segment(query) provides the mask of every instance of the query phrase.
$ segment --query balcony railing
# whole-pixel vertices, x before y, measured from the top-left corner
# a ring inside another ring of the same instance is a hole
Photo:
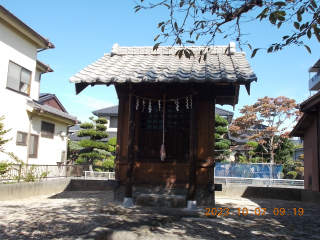
[[[320,69],[309,81],[309,91],[315,91],[320,89]]]

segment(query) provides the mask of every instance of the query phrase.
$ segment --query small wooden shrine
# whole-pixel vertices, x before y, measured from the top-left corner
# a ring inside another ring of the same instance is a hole
[[[181,47],[159,47],[157,51],[153,51],[152,47],[121,47],[117,44],[114,45],[110,54],[106,54],[100,59],[82,70],[70,78],[70,82],[75,83],[77,95],[89,85],[93,86],[97,84],[114,85],[119,99],[119,105],[116,162],[116,177],[121,186],[125,186],[124,195],[124,204],[129,207],[132,203],[133,187],[149,187],[151,193],[154,188],[186,189],[188,203],[196,207],[197,189],[214,194],[214,160],[215,104],[226,104],[235,106],[238,102],[240,85],[244,85],[249,93],[251,82],[257,80],[243,52],[236,52],[235,44],[231,42],[228,46],[214,46],[210,51],[206,60],[199,63],[197,58],[188,59],[183,56],[180,60],[175,54]],[[199,54],[202,47],[191,47],[195,55]]]

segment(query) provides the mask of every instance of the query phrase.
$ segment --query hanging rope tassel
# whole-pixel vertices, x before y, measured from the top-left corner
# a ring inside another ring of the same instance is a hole
[[[164,93],[163,108],[163,142],[161,146],[160,153],[161,162],[162,160],[163,162],[166,157],[166,154],[164,142],[165,138],[165,95]]]

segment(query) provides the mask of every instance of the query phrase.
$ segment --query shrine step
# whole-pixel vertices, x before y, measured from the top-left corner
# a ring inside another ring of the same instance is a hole
[[[186,206],[186,196],[180,195],[172,195],[154,194],[142,194],[138,196],[137,197],[137,206],[158,207],[177,208],[185,208]]]

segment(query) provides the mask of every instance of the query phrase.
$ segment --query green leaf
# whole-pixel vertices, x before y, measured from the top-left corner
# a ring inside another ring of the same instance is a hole
[[[199,64],[201,61],[201,55],[198,60]]]
[[[141,8],[137,8],[135,11],[135,13],[139,11]]]
[[[186,50],[184,50],[184,54],[186,58],[190,59],[190,53]]]
[[[155,42],[157,39],[158,39],[160,35],[157,35],[154,39]]]
[[[204,29],[204,25],[202,21],[201,24],[201,28]]]
[[[307,32],[307,37],[310,39],[312,35],[311,32],[310,28]]]
[[[269,21],[273,24],[275,24],[277,20],[275,13],[271,13],[269,17]]]
[[[179,55],[179,59],[181,59],[183,52],[182,50],[181,50],[178,55]]]
[[[218,30],[221,34],[223,32],[218,28],[217,27],[217,32]]]
[[[162,25],[161,30],[163,33],[165,29],[165,25]]]
[[[180,8],[184,5],[184,1],[182,0],[180,3]]]
[[[209,53],[205,53],[203,57],[203,60],[206,61],[207,59],[207,54]]]
[[[139,5],[138,5],[133,8],[135,9],[139,7],[141,6]]]
[[[311,9],[309,10],[313,10],[311,11],[315,12],[315,10],[311,5],[307,6]]]
[[[277,6],[281,7],[286,6],[286,3],[284,2],[275,2],[274,5]]]
[[[158,28],[160,28],[164,23],[165,22],[161,22],[158,24]]]
[[[228,35],[226,35],[225,34],[224,39],[228,37]]]
[[[299,10],[297,13],[297,18],[298,22],[301,22],[302,20],[302,15]]]
[[[188,40],[185,42],[189,43],[194,44],[195,42],[191,40]]]
[[[179,55],[180,51],[181,51],[183,50],[178,50],[175,54],[175,56]]]
[[[267,53],[269,53],[273,51],[273,46],[272,46],[268,48]]]
[[[176,42],[176,43],[180,45],[182,44],[180,43],[182,43],[180,38],[178,36]]]
[[[261,16],[265,15],[269,10],[269,7],[266,7],[256,18],[256,19],[260,17],[261,19]]]
[[[297,22],[294,22],[294,27],[299,30],[300,26],[301,25]]]
[[[277,14],[277,19],[280,21],[285,21],[285,17],[281,16],[278,16]]]
[[[310,54],[311,54],[311,49],[306,45],[304,45]]]
[[[284,40],[288,38],[290,37],[286,35],[286,36],[283,37],[283,41]]]
[[[318,41],[320,42],[320,33],[318,32],[314,32],[315,35]]]
[[[246,44],[249,46],[250,50],[252,50],[252,48],[250,44]]]
[[[175,28],[178,33],[178,25],[176,21],[174,24],[174,26]]]
[[[153,51],[157,50],[160,45],[162,42],[158,42],[160,43],[156,43],[153,48]]]
[[[253,58],[256,54],[259,49],[259,48],[255,49],[254,49],[252,53],[251,58]]]
[[[317,5],[314,0],[310,0],[311,3],[314,8],[317,8]]]
[[[200,35],[201,34],[197,34],[196,39],[197,41],[198,39]]]
[[[279,22],[277,25],[278,30],[281,26],[283,24],[281,23],[283,22]]]

